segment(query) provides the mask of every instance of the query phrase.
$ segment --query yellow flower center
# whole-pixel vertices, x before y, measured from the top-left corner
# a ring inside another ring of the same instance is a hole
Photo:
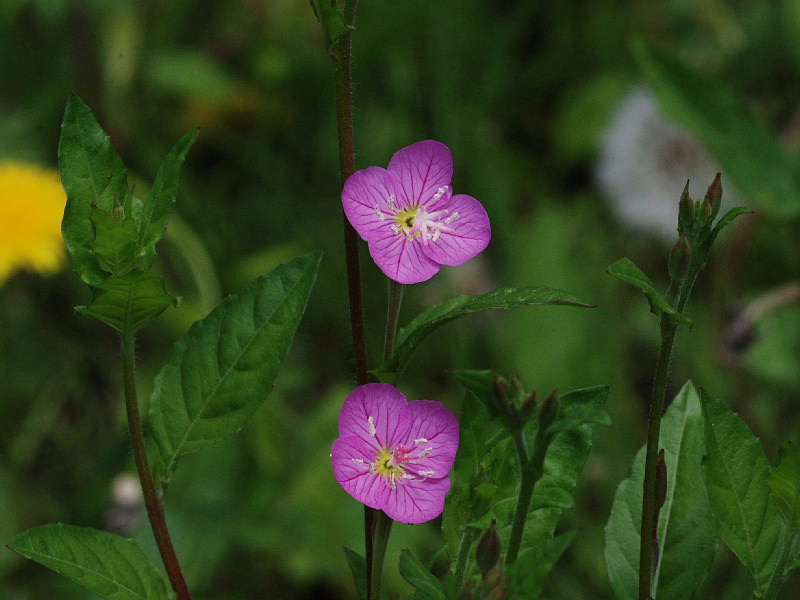
[[[413,206],[408,209],[397,212],[394,216],[395,224],[407,234],[413,227],[417,216],[420,210],[420,206]]]
[[[405,469],[401,466],[394,463],[394,452],[387,448],[381,448],[378,453],[377,458],[373,461],[372,468],[375,473],[383,476],[393,481],[402,477],[405,473]]]

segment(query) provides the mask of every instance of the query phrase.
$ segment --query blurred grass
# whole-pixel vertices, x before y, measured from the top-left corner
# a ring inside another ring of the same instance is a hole
[[[185,305],[142,333],[138,350],[143,398],[176,338],[219,299],[281,262],[316,247],[326,251],[318,284],[277,388],[241,435],[186,461],[170,491],[168,513],[197,596],[213,598],[353,598],[341,545],[361,550],[361,508],[338,488],[328,465],[339,405],[352,386],[331,79],[318,25],[305,0],[233,1],[13,0],[0,3],[0,159],[25,159],[55,167],[61,114],[68,94],[75,91],[91,105],[144,189],[163,156],[184,131],[199,125],[202,132],[185,165],[177,208],[180,219],[162,246],[160,266]],[[492,219],[494,240],[482,258],[407,291],[404,318],[452,293],[485,291],[497,285],[550,285],[600,305],[596,310],[544,307],[473,316],[437,331],[414,358],[401,385],[410,397],[434,397],[457,407],[461,393],[444,368],[490,368],[519,375],[526,386],[545,393],[608,382],[613,425],[595,433],[595,446],[579,489],[578,509],[567,513],[564,525],[581,531],[552,577],[546,598],[611,598],[602,557],[603,529],[614,491],[642,441],[649,385],[658,341],[658,325],[639,296],[604,274],[605,267],[625,254],[665,286],[667,248],[661,241],[616,221],[592,179],[599,139],[617,102],[642,79],[628,42],[640,38],[727,84],[779,137],[797,169],[800,54],[797,32],[800,15],[794,2],[759,3],[704,0],[560,2],[452,0],[361,0],[354,43],[357,166],[386,165],[395,149],[431,137],[449,144],[455,156],[454,189],[482,200]],[[70,311],[89,295],[69,272],[49,278],[23,272],[0,287],[0,542],[33,525],[57,521],[103,527],[113,476],[132,469],[120,398],[117,342],[112,333]],[[798,223],[758,215],[726,229],[688,307],[696,328],[680,334],[671,383],[675,392],[687,377],[729,401],[759,435],[773,460],[779,443],[797,438],[800,391],[800,309],[795,302],[758,319],[752,340],[720,359],[731,321],[752,300],[799,277]],[[0,552],[0,593],[11,600],[87,598],[79,588],[8,552]],[[429,555],[438,547],[434,528],[404,526],[394,531],[386,574],[392,588],[407,591],[393,567],[403,544]],[[373,360],[381,349],[385,283],[364,252],[365,287]],[[703,598],[743,598],[747,583],[724,552]],[[676,175],[675,206],[685,180]],[[710,182],[692,182],[695,196]],[[145,529],[136,534],[150,548]]]

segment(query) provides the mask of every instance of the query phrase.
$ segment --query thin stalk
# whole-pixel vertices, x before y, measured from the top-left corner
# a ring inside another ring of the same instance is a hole
[[[467,528],[462,535],[456,557],[454,569],[454,578],[456,586],[456,590],[460,592],[464,585],[467,573],[467,567],[469,556],[475,540],[476,533],[474,530]]]
[[[655,513],[656,477],[661,419],[664,407],[669,369],[677,328],[678,326],[668,323],[665,317],[662,321],[662,341],[658,358],[648,420],[648,434],[645,463],[641,528],[640,533],[639,599],[648,600],[651,596],[654,548],[655,541],[653,537]]]
[[[384,362],[390,359],[394,349],[399,319],[400,309],[404,293],[405,286],[389,278],[388,304],[384,350]]]
[[[383,564],[393,521],[383,511],[365,507],[365,525],[367,545],[367,600],[380,600],[380,594]]]
[[[180,600],[191,600],[191,596],[176,555],[168,530],[164,514],[152,476],[145,446],[144,437],[139,410],[135,379],[135,340],[132,334],[122,334],[123,380],[127,417],[135,461],[142,489],[146,509],[154,536],[172,587]]]
[[[506,557],[506,564],[510,565],[514,563],[518,556],[531,501],[536,484],[542,475],[544,459],[549,443],[543,438],[537,437],[532,453],[528,449],[523,429],[512,434],[516,446],[520,463],[520,488],[515,509]]]

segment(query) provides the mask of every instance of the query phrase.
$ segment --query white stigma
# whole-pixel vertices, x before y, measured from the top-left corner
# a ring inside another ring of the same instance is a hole
[[[418,471],[419,474],[425,477],[434,477],[435,475],[435,471],[433,470],[424,470]]]
[[[428,443],[428,439],[424,438],[419,438],[414,440],[414,444],[416,445],[424,443]]]
[[[372,437],[376,436],[376,430],[374,422],[374,418],[371,416],[368,417],[368,422],[369,432]]]

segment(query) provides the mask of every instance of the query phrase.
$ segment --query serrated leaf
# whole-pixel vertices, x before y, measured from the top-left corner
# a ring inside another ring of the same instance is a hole
[[[416,589],[415,599],[419,600],[446,600],[446,595],[443,587],[440,581],[434,577],[428,569],[407,549],[403,548],[400,553],[399,566],[400,573],[404,579]]]
[[[490,309],[505,309],[526,305],[564,305],[590,308],[596,306],[578,301],[574,296],[560,290],[542,286],[521,288],[499,288],[482,295],[458,295],[424,310],[406,326],[398,331],[396,346],[391,358],[375,371],[379,373],[402,373],[413,351],[425,337],[442,325],[458,317]]]
[[[772,469],[768,481],[769,488],[776,505],[780,511],[787,526],[794,532],[800,532],[800,448],[789,442],[780,447],[778,465]]]
[[[124,219],[120,222],[111,214],[99,208],[95,205],[91,205],[90,218],[95,234],[95,239],[92,244],[92,250],[97,258],[102,269],[111,275],[117,276],[125,274],[133,270],[137,240],[137,233],[133,219]]]
[[[15,537],[9,545],[11,549],[46,566],[88,589],[95,594],[108,600],[174,600],[174,594],[169,592],[164,579],[157,568],[134,541],[108,532],[62,524],[37,527]]]
[[[774,216],[788,219],[800,215],[800,176],[792,159],[781,146],[778,137],[762,120],[758,118],[735,91],[725,82],[702,74],[671,56],[656,51],[642,42],[634,46],[634,53],[643,74],[667,115],[685,127],[703,141],[737,187],[756,207]]]
[[[177,193],[181,168],[188,152],[197,137],[199,130],[195,129],[184,135],[172,149],[162,163],[156,176],[148,200],[143,204],[139,220],[139,236],[142,254],[148,253],[163,236],[172,213]],[[143,264],[143,268],[148,268],[149,264]]]
[[[367,587],[367,570],[365,558],[350,548],[344,547],[345,556],[352,574],[359,600],[368,600]]]
[[[667,492],[665,501],[660,511],[657,531],[661,559],[653,572],[653,595],[660,600],[683,600],[691,597],[706,575],[713,561],[718,542],[718,537],[704,486],[698,484],[702,479],[701,464],[704,451],[703,428],[699,396],[690,381],[686,383],[666,412],[661,423],[660,444],[664,449],[667,468]],[[607,526],[605,553],[609,577],[618,600],[636,600],[638,596],[638,581],[642,494],[645,447],[637,453],[629,475],[618,487]]]
[[[168,481],[181,455],[199,450],[237,432],[268,395],[302,316],[315,279],[321,253],[315,252],[300,257],[259,278],[245,290],[224,300],[204,319],[194,324],[183,338],[177,342],[169,361],[156,378],[150,405],[151,428],[159,451],[158,477],[164,482]]]
[[[97,285],[108,277],[91,250],[95,235],[90,218],[90,211],[93,204],[109,214],[117,202],[121,203],[128,193],[127,172],[109,137],[103,130],[86,104],[74,94],[68,100],[64,116],[59,147],[59,160],[62,182],[68,196],[62,226],[62,233],[73,260],[74,270],[88,284]]]
[[[167,307],[177,305],[177,298],[165,291],[163,279],[158,275],[148,272],[132,271],[118,277],[110,277],[98,285],[92,287],[93,299],[90,305],[76,307],[77,312],[97,318],[123,334],[133,334],[142,327],[154,321]]]
[[[650,306],[650,311],[657,316],[666,315],[674,323],[692,326],[692,321],[675,310],[667,301],[660,292],[656,290],[653,283],[647,276],[634,262],[627,258],[622,258],[610,266],[606,271],[612,276],[635,287],[644,293]]]
[[[760,443],[747,426],[724,402],[711,397],[701,390],[701,396],[704,420],[706,455],[703,465],[703,473],[712,507],[723,539],[749,571],[755,582],[754,594],[759,598],[769,585],[781,550],[782,524],[781,516],[772,501],[767,483],[770,473],[770,467]]]

